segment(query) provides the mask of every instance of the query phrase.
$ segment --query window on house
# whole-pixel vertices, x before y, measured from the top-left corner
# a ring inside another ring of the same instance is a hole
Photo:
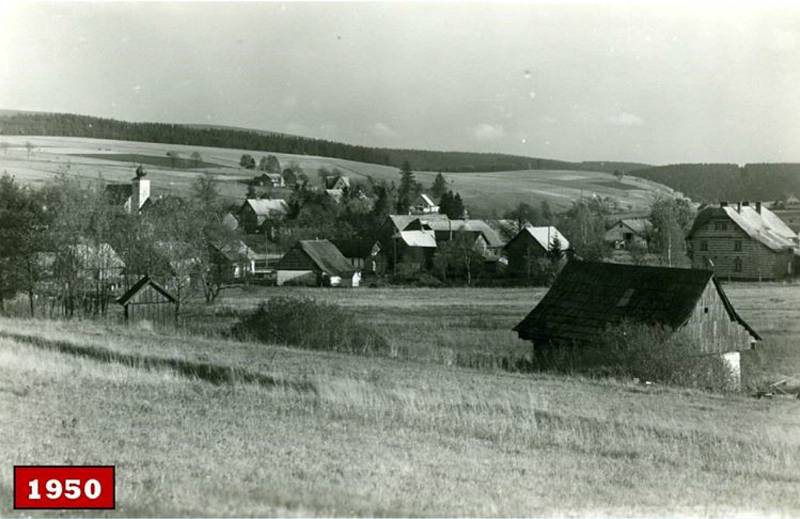
[[[741,251],[742,249],[742,241],[740,240],[735,240],[734,243],[734,251]]]
[[[723,231],[727,230],[727,226],[726,222],[716,222],[714,225],[715,230],[718,231]]]
[[[616,306],[619,307],[626,307],[629,302],[635,290],[633,289],[627,289],[619,300]]]
[[[708,242],[705,240],[704,240],[700,242],[700,250],[703,251],[707,251],[708,249]]]
[[[704,307],[704,313],[707,314],[709,313],[709,309],[708,307]]]
[[[737,272],[742,272],[742,259],[738,257],[737,256],[734,260],[734,271]]]

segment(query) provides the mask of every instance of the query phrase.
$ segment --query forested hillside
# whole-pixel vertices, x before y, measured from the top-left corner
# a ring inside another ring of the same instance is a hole
[[[71,114],[7,111],[0,111],[0,135],[40,135],[93,138],[206,146],[328,157],[399,167],[407,160],[416,170],[454,172],[480,172],[526,170],[578,170],[612,172],[618,170],[623,172],[646,165],[615,162],[593,162],[579,163],[505,154],[377,148],[264,131],[217,126],[189,125],[125,121]]]
[[[770,163],[748,164],[742,167],[735,164],[718,164],[678,164],[632,171],[631,175],[661,183],[681,192],[696,201],[741,200],[781,200],[792,194],[800,194],[800,163]]]

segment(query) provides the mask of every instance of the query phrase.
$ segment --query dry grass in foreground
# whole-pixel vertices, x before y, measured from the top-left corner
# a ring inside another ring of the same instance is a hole
[[[34,463],[116,463],[118,515],[549,515],[560,514],[646,516],[682,515],[714,516],[799,514],[800,400],[768,400],[564,377],[496,374],[398,361],[152,333],[83,323],[0,320],[0,450],[1,515],[8,516],[12,465]],[[189,362],[227,369],[231,376],[213,379],[179,368]],[[262,384],[247,374],[288,383]]]

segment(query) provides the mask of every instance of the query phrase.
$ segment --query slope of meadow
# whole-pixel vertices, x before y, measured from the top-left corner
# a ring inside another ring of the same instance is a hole
[[[440,363],[316,352],[181,333],[90,322],[65,323],[1,318],[0,327],[0,496],[10,495],[12,464],[112,463],[117,466],[118,515],[536,515],[692,516],[713,517],[799,514],[800,400],[784,398],[758,399],[618,381],[459,368]],[[463,290],[365,290],[305,292],[373,317],[391,333],[404,317],[411,332],[405,339],[436,347],[433,341],[456,327],[434,328],[434,321],[472,322],[476,315],[484,316],[477,329],[497,323],[498,333],[539,295],[475,289],[470,309]],[[783,354],[767,366],[785,371],[797,369],[794,285],[733,285],[729,290],[734,303],[771,343],[761,355]],[[268,292],[225,301],[247,309]],[[0,515],[13,515],[5,496]]]
[[[0,157],[0,171],[6,170],[20,181],[34,184],[46,181],[69,166],[69,174],[88,180],[96,180],[100,174],[105,182],[128,182],[133,175],[135,155],[152,157],[153,165],[146,165],[154,194],[171,192],[180,194],[189,192],[193,180],[204,172],[211,172],[221,180],[221,194],[231,201],[241,199],[246,193],[245,181],[257,173],[239,168],[241,154],[248,153],[259,159],[262,153],[247,150],[67,137],[3,136],[2,140],[12,145]],[[616,199],[623,209],[639,210],[648,207],[654,195],[673,193],[668,188],[647,180],[629,177],[619,181],[612,174],[592,171],[530,170],[483,173],[445,173],[454,190],[460,192],[474,215],[500,214],[521,202],[537,204],[545,199],[556,209],[567,208],[578,197],[595,195]],[[273,153],[285,167],[296,162],[316,182],[318,168],[338,168],[355,179],[371,177],[377,180],[399,181],[398,169],[393,167],[325,157]],[[201,168],[181,167],[171,168],[165,153],[175,151],[187,160],[194,151],[199,152],[204,163]],[[427,188],[432,184],[436,173],[420,171],[415,175]],[[29,160],[24,146],[29,141],[35,148]]]

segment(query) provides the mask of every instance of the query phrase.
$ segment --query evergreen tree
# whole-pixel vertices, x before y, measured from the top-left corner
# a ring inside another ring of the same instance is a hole
[[[436,177],[432,185],[431,190],[432,197],[436,200],[440,199],[446,192],[448,187],[447,182],[441,172],[439,172]]]
[[[459,193],[456,193],[454,197],[453,202],[452,212],[453,216],[448,215],[448,217],[457,219],[459,218],[463,218],[465,214],[465,207],[461,197]]]
[[[398,188],[396,209],[398,213],[407,214],[412,203],[420,191],[419,186],[415,179],[414,174],[408,161],[404,161],[400,171],[401,178],[400,183]]]

